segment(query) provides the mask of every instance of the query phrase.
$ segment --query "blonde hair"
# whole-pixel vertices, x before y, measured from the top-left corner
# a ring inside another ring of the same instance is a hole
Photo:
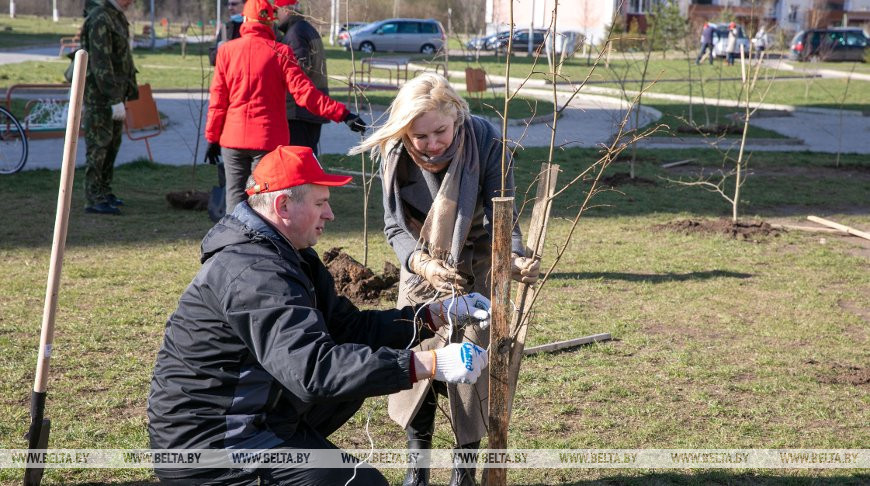
[[[426,113],[434,111],[455,118],[455,127],[462,125],[470,116],[469,108],[467,102],[457,94],[446,78],[436,73],[423,73],[404,84],[389,107],[389,115],[385,124],[360,143],[349,150],[348,155],[355,155],[371,150],[373,157],[386,154],[392,144],[399,141],[416,118]]]

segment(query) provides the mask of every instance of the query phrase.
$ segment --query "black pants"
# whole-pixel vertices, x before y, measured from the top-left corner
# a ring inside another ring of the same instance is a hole
[[[221,152],[222,152],[226,182],[226,213],[231,214],[238,203],[248,200],[245,188],[247,181],[253,170],[259,162],[268,152],[264,150],[252,150],[228,148],[224,147]]]
[[[699,64],[704,55],[705,52],[709,51],[709,61],[711,65],[714,63],[713,47],[713,43],[702,43],[700,51],[696,59],[696,64]]]
[[[290,145],[297,146],[303,146],[310,147],[316,156],[319,153],[318,148],[321,132],[322,125],[323,124],[291,119],[288,120],[290,136]]]
[[[251,470],[233,469],[218,469],[194,470],[196,473],[180,478],[161,478],[160,484],[164,486],[234,486],[285,485],[290,486],[343,485],[354,475],[354,468],[278,468],[270,469],[264,468]],[[350,419],[362,405],[363,400],[350,402],[342,402],[335,404],[319,405],[306,416],[294,435],[275,448],[300,449],[339,449],[326,438],[334,432]],[[367,464],[363,464],[356,468],[356,475],[351,485],[367,486],[371,485],[380,486],[389,484],[380,472]]]

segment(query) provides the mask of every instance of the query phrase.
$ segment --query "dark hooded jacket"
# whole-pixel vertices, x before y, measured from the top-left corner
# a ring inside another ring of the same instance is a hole
[[[295,250],[281,235],[243,202],[209,231],[202,243],[202,268],[180,298],[178,307],[168,320],[162,347],[158,353],[148,403],[150,444],[153,449],[180,448],[272,448],[290,438],[312,408],[326,401],[358,400],[411,388],[410,365],[411,351],[405,349],[414,338],[414,308],[361,312],[350,301],[336,294],[332,277],[313,249]],[[190,473],[184,470],[167,470],[161,475],[178,477]]]
[[[327,95],[329,94],[328,79],[324,46],[319,32],[308,22],[301,15],[293,14],[277,25],[281,42],[291,48],[297,58],[299,65],[318,90]],[[329,120],[315,115],[304,107],[298,105],[292,95],[288,93],[286,103],[288,120],[299,120],[314,123],[326,124]]]

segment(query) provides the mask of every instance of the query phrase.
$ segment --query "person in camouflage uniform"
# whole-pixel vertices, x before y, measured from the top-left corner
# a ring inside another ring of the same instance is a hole
[[[129,24],[123,12],[131,5],[133,0],[87,0],[85,11],[85,21],[82,28],[81,46],[90,54],[84,94],[83,128],[85,133],[86,153],[85,190],[87,203],[86,212],[101,214],[120,214],[119,206],[124,203],[112,193],[111,186],[115,159],[120,148],[124,121],[126,114],[124,102],[138,98],[136,75],[129,42]]]

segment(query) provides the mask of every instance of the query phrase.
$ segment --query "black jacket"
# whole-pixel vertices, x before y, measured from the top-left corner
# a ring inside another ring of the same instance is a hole
[[[212,228],[202,242],[202,268],[180,298],[179,305],[166,324],[163,346],[158,353],[148,403],[150,448],[271,448],[292,436],[309,411],[320,402],[357,399],[393,393],[411,387],[410,368],[411,351],[404,349],[415,336],[411,323],[415,309],[360,311],[348,300],[335,294],[333,279],[313,249],[297,252],[294,248],[244,202]]]
[[[288,17],[284,22],[277,25],[279,41],[289,46],[296,57],[299,65],[318,90],[329,96],[329,81],[327,73],[325,52],[322,40],[318,31],[300,15],[295,14]],[[315,115],[302,106],[298,106],[292,95],[288,93],[286,97],[287,115],[287,120],[299,120],[307,122],[324,124],[330,121],[324,118]]]

